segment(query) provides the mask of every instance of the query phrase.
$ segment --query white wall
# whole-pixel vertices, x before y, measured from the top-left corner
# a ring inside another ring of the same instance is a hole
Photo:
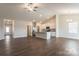
[[[27,37],[27,31],[26,26],[27,28],[27,22],[22,20],[16,20],[14,23],[14,38],[21,37]]]
[[[3,28],[3,24],[2,26],[3,22],[1,18],[0,20],[0,40],[3,39],[4,39],[4,33],[3,30],[4,32]]]
[[[60,37],[72,38],[79,39],[79,14],[76,15],[76,14],[72,15],[59,15],[59,19],[57,24],[58,26],[57,30],[59,31],[57,33],[58,35]],[[70,22],[74,22],[78,23],[78,26],[77,31],[78,29],[77,33],[69,33],[68,27],[68,23],[70,23]],[[72,21],[71,20],[72,18]]]
[[[1,26],[1,19],[0,21],[0,39],[1,41],[2,37],[1,33],[2,35],[1,31],[2,33]]]
[[[56,18],[56,37],[59,37],[59,15],[57,13]]]

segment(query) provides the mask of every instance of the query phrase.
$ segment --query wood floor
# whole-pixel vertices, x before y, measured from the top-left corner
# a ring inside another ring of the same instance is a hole
[[[55,37],[49,40],[41,39],[39,38],[29,37],[27,38],[20,38],[8,40],[0,40],[0,56],[75,56],[79,55],[79,40],[74,39],[73,41],[73,39],[59,38],[55,38]]]

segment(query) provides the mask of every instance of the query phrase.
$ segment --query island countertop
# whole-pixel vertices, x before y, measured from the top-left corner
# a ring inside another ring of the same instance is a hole
[[[52,35],[52,32],[36,32],[36,37],[42,38],[45,39],[51,39]],[[55,34],[54,33],[54,35],[55,35]]]

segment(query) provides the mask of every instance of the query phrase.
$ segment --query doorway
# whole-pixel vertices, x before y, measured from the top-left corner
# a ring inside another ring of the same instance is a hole
[[[9,39],[13,38],[13,20],[9,20],[5,19],[4,22],[4,30],[5,28],[4,33],[4,39],[7,39],[8,36],[8,40]]]

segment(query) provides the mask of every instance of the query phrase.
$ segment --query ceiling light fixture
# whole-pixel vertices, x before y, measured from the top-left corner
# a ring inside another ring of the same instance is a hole
[[[40,17],[42,17],[42,13],[41,15],[37,10],[39,6],[39,4],[37,3],[26,3],[23,5],[25,5],[24,9],[29,12],[32,12],[32,14],[37,15]]]
[[[36,11],[38,7],[37,4],[33,3],[25,3],[25,9],[29,11]]]

